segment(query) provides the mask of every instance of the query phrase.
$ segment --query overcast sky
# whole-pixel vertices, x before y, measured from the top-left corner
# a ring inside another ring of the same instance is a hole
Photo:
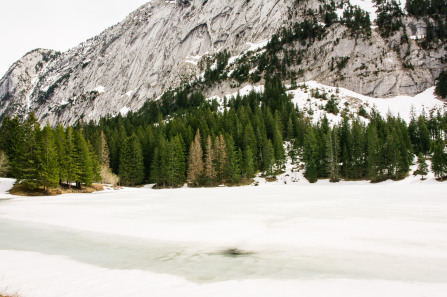
[[[150,0],[31,0],[2,0],[0,11],[0,79],[11,65],[29,51],[36,48],[45,48],[63,51],[75,46],[91,37],[96,36],[108,27],[121,21],[130,13]]]

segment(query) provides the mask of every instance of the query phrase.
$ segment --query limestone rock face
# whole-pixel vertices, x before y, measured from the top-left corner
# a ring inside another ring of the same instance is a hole
[[[41,122],[72,124],[80,119],[89,120],[98,120],[101,116],[116,115],[123,107],[134,111],[142,106],[146,100],[159,96],[165,89],[176,86],[184,79],[200,73],[195,63],[188,62],[191,57],[199,57],[207,53],[211,54],[226,48],[236,55],[248,48],[247,42],[255,42],[268,39],[278,28],[287,12],[288,5],[294,0],[279,1],[263,0],[242,1],[238,0],[212,1],[175,1],[153,0],[132,13],[122,22],[106,30],[101,34],[52,59],[41,68],[35,66],[42,61],[41,54],[49,51],[39,50],[32,52],[13,65],[0,81],[0,114],[24,116],[33,109]]]
[[[188,81],[203,72],[197,63],[204,54],[211,54],[227,49],[234,57],[249,49],[252,44],[268,40],[281,26],[302,20],[302,15],[292,16],[291,9],[308,8],[318,9],[320,2],[315,0],[302,1],[288,0],[180,0],[153,0],[131,14],[122,22],[106,30],[101,34],[64,53],[41,49],[30,52],[12,66],[0,81],[0,120],[6,115],[25,117],[30,111],[34,111],[41,122],[72,124],[81,119],[87,121],[129,110],[137,111],[147,100],[154,100],[169,88],[178,86],[181,82]],[[330,26],[325,38],[306,49],[308,56],[300,67],[304,72],[303,80],[317,80],[323,83],[345,87],[360,93],[381,97],[403,94],[413,95],[434,84],[434,80],[442,69],[439,59],[447,54],[444,47],[429,52],[423,51],[417,45],[400,51],[410,53],[405,57],[415,68],[411,71],[402,66],[402,54],[389,49],[399,43],[400,35],[396,35],[395,40],[384,41],[377,32],[373,32],[371,40],[352,39],[341,24]],[[426,32],[423,23],[409,19],[406,30],[412,35],[422,35]],[[346,67],[337,71],[329,68],[333,57],[338,60],[349,56]],[[219,87],[213,87],[219,93]]]

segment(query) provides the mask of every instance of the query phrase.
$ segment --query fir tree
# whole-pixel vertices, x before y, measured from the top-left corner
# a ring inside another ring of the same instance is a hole
[[[217,177],[218,181],[223,181],[225,172],[225,168],[227,161],[227,149],[226,145],[225,140],[222,134],[218,135],[220,136],[216,136],[214,143],[215,147],[214,150],[216,154],[216,169]]]
[[[425,158],[422,153],[419,153],[418,156],[417,162],[418,166],[417,171],[416,170],[415,174],[418,174],[422,176],[421,179],[424,179],[424,175],[425,177],[428,173],[428,165],[426,162]]]
[[[208,135],[206,144],[205,159],[205,177],[208,184],[212,184],[215,180],[217,175],[216,173],[215,166],[215,153],[212,141],[210,135]]]
[[[372,182],[376,182],[382,180],[382,173],[380,165],[381,151],[380,145],[377,133],[377,129],[373,125],[368,131],[368,174],[369,178]]]
[[[57,155],[57,162],[59,170],[59,184],[62,184],[62,180],[67,180],[68,171],[67,164],[68,159],[66,153],[67,155],[67,146],[66,135],[63,126],[60,124],[58,124],[54,131],[54,141],[56,149]]]
[[[327,156],[327,167],[330,182],[337,182],[340,180],[339,175],[339,165],[338,163],[339,145],[336,131],[334,133],[330,131],[327,136],[327,142],[326,146],[327,150],[326,154]]]
[[[283,169],[286,160],[286,156],[284,148],[284,142],[282,137],[282,133],[277,125],[274,132],[273,142],[274,148],[274,155],[276,162],[277,165],[280,170]]]
[[[10,171],[10,166],[9,159],[6,153],[5,152],[0,150],[0,177],[4,177],[7,176]]]
[[[37,189],[40,185],[38,178],[39,158],[39,149],[38,136],[40,132],[40,126],[33,112],[32,112],[24,122],[22,138],[19,148],[19,154],[17,158],[17,162],[15,165],[18,170],[17,176],[20,183],[29,189]]]
[[[270,139],[265,139],[263,147],[263,169],[266,176],[270,177],[274,175],[275,173],[275,157],[274,152],[273,145]]]
[[[436,87],[435,91],[437,95],[438,95],[442,98],[447,98],[447,71],[442,71],[439,76],[436,83]]]
[[[81,188],[81,184],[84,184],[88,186],[92,185],[93,180],[94,176],[90,151],[87,142],[83,136],[81,131],[75,131],[74,136],[74,145],[76,154],[74,157],[74,161],[78,170],[78,177],[76,181],[77,188]]]
[[[230,135],[226,140],[227,152],[227,165],[225,169],[225,180],[233,184],[239,182],[241,178],[240,171],[240,157],[237,150],[236,150],[233,139]]]
[[[318,173],[316,164],[317,156],[317,143],[313,129],[309,129],[305,136],[304,140],[303,157],[303,161],[305,164],[305,176],[309,182],[313,183],[317,181],[318,177]]]
[[[134,186],[141,183],[144,178],[144,172],[143,157],[139,141],[135,134],[132,134],[132,136],[126,138],[123,144],[120,154],[120,160],[119,173],[121,181],[124,185]]]
[[[58,161],[57,148],[55,144],[53,132],[48,121],[46,125],[42,130],[40,138],[39,153],[39,180],[40,184],[44,187],[44,190],[48,193],[49,188],[57,188],[59,181],[59,167]]]
[[[64,160],[63,162],[66,166],[66,175],[67,183],[70,187],[72,182],[79,180],[80,171],[79,166],[76,160],[78,153],[75,144],[75,134],[71,126],[66,129],[66,151],[64,155]]]
[[[436,177],[441,178],[445,177],[447,174],[447,154],[445,151],[445,147],[444,143],[440,140],[439,140],[435,142],[433,150],[432,163],[432,169]]]
[[[245,178],[251,178],[254,176],[255,172],[254,164],[253,159],[253,155],[251,151],[250,147],[246,147],[248,148],[244,151],[243,165],[243,169],[242,171]]]
[[[202,141],[199,129],[197,132],[193,142],[191,144],[188,161],[188,170],[187,179],[188,183],[195,186],[199,185],[201,179],[203,174],[204,168],[203,158]]]

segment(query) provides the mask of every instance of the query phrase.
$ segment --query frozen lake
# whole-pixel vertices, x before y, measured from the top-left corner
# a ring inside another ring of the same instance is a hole
[[[109,190],[92,194],[29,198],[17,198],[3,193],[9,180],[0,179],[0,259],[0,292],[18,293],[23,297],[96,296],[282,296],[447,296],[447,183],[426,183],[390,182],[373,185],[361,182],[330,185],[324,182],[316,185],[262,185],[258,187],[165,190],[137,189]],[[238,249],[247,253],[236,256],[225,252],[230,249]]]

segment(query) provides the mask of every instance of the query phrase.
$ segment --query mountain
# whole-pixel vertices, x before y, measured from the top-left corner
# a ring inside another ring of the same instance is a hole
[[[230,94],[249,83],[263,84],[265,76],[273,74],[261,63],[278,64],[272,71],[279,73],[285,82],[314,80],[327,85],[342,87],[373,97],[388,97],[398,95],[415,95],[434,85],[446,62],[447,50],[440,41],[433,41],[432,23],[436,22],[403,12],[399,7],[359,0],[352,1],[355,7],[344,1],[326,3],[314,0],[234,0],[214,1],[210,0],[178,1],[153,0],[132,13],[122,22],[106,30],[101,34],[64,53],[41,49],[34,50],[12,65],[0,81],[0,119],[7,115],[25,116],[33,110],[40,122],[72,124],[81,119],[87,121],[137,110],[148,100],[155,100],[167,90],[186,82],[199,81],[204,78],[204,71],[216,68],[216,53],[228,52],[231,57],[222,70],[224,74],[211,83],[199,84],[202,91],[208,96]]]

